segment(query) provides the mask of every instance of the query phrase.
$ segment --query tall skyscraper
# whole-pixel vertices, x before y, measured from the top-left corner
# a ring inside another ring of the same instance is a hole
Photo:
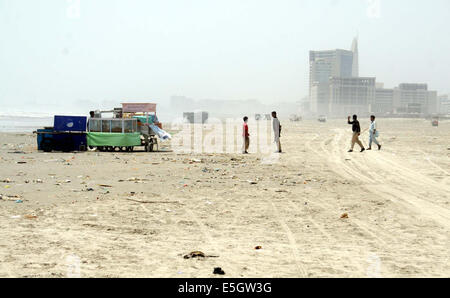
[[[340,78],[351,78],[357,76],[359,74],[358,55],[358,49],[357,38],[354,39],[351,51],[341,49],[321,51],[310,51],[310,55],[309,59],[310,63],[310,87],[309,91],[310,97],[310,105],[312,113],[323,114],[329,114],[330,94],[330,82],[333,77]]]
[[[353,53],[352,77],[359,77],[359,60],[358,43],[358,39],[359,38],[355,37],[352,43],[351,50]]]

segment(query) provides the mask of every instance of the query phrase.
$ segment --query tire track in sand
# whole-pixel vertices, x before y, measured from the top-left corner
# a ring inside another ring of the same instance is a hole
[[[302,264],[300,258],[300,256],[297,243],[296,242],[295,238],[292,232],[280,214],[278,209],[272,201],[272,203],[273,209],[278,222],[284,231],[286,236],[287,236],[295,263],[297,268],[297,271],[302,275],[300,276],[305,278],[308,277],[307,271],[306,270]]]
[[[407,168],[396,162],[389,160],[381,154],[375,158],[370,160],[376,164],[371,164],[371,167],[363,167],[363,163],[354,163],[352,168],[347,167],[346,170],[352,172],[354,177],[358,177],[358,172],[372,171],[374,181],[379,183],[375,191],[366,185],[363,186],[369,191],[376,194],[382,193],[393,201],[419,214],[423,214],[447,228],[450,228],[450,211],[428,200],[418,197],[417,194],[425,190],[444,196],[448,196],[448,189],[443,193],[441,191],[442,185],[434,181]],[[385,172],[394,173],[394,176],[397,181],[388,180],[382,175],[378,173]],[[404,181],[408,185],[401,185],[400,181]],[[335,147],[340,147],[338,142]],[[433,187],[437,185],[439,189]],[[426,183],[423,182],[425,179]]]

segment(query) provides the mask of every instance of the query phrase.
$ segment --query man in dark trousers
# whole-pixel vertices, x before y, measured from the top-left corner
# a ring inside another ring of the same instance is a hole
[[[353,149],[356,142],[361,148],[361,152],[364,152],[365,150],[364,146],[363,145],[359,139],[360,133],[361,135],[361,130],[359,122],[357,119],[357,115],[353,115],[353,121],[350,121],[350,115],[348,118],[348,124],[352,125],[352,129],[353,133],[351,144],[351,149],[347,152],[353,152]]]

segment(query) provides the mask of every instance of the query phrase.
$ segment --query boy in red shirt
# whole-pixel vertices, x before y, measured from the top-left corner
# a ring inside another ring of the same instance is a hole
[[[243,120],[244,120],[243,129],[243,139],[244,137],[243,144],[243,154],[248,154],[248,151],[250,142],[249,135],[250,137],[248,130],[248,126],[247,121],[248,123],[248,117],[244,117]]]

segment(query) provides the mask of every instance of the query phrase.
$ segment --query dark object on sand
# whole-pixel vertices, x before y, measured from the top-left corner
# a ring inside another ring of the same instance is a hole
[[[221,269],[223,268],[217,267],[215,268],[214,269],[213,274],[220,275],[225,275],[225,272]]]
[[[203,258],[206,258],[206,256],[203,252],[199,251],[195,251],[193,252],[192,252],[184,256],[184,259]]]
[[[218,256],[207,255],[204,253],[200,251],[194,251],[184,256],[184,259],[204,258],[218,258]]]

